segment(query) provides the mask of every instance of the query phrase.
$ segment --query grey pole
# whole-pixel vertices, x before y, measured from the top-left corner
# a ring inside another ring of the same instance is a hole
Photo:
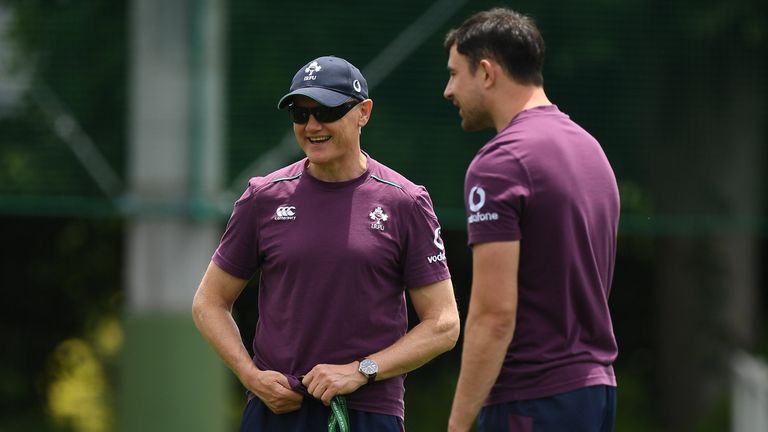
[[[122,431],[225,431],[228,373],[194,328],[190,312],[192,297],[221,234],[221,224],[206,211],[217,199],[222,183],[223,60],[224,2],[212,0],[133,0],[130,5],[129,136],[129,192],[126,207],[131,215],[127,228],[125,282],[127,295],[124,316],[126,336],[119,388],[119,424]]]

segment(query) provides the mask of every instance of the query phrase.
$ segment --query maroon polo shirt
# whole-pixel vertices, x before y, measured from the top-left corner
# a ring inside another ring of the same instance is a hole
[[[306,159],[265,176],[251,179],[248,188],[237,202],[213,261],[228,273],[247,280],[261,270],[257,307],[259,314],[253,343],[254,361],[259,369],[279,371],[291,377],[299,377],[319,363],[342,364],[358,360],[391,345],[405,334],[408,328],[405,291],[450,278],[438,224],[428,192],[396,172],[368,157],[368,169],[363,175],[350,181],[329,183],[318,180],[305,171]],[[348,406],[353,409],[404,417],[404,375],[366,385],[347,397]]]
[[[612,364],[618,354],[608,306],[608,298],[613,276],[619,215],[619,197],[616,179],[607,159],[598,142],[553,105],[524,110],[479,151],[470,165],[465,180],[465,196],[468,219],[469,244],[502,241],[521,241],[518,281],[518,308],[515,332],[498,378],[487,400],[489,404],[544,397],[593,385],[616,385]]]

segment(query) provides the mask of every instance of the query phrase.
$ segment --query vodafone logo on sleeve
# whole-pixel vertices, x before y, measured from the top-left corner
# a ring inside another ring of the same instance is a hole
[[[432,264],[433,263],[442,262],[446,260],[444,249],[444,244],[440,236],[441,227],[437,227],[434,232],[434,237],[433,244],[441,251],[437,254],[433,255],[427,257],[428,263]]]
[[[498,213],[494,212],[489,212],[481,213],[480,211],[484,205],[486,200],[486,193],[482,187],[478,186],[473,186],[470,190],[467,200],[469,209],[472,213],[468,217],[468,223],[470,224],[479,222],[494,221],[499,219]]]

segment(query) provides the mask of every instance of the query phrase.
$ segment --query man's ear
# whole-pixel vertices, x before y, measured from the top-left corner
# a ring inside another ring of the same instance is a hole
[[[478,66],[478,71],[484,74],[484,87],[488,88],[493,86],[498,76],[499,71],[498,71],[496,63],[491,61],[487,59],[481,59]]]
[[[358,122],[358,126],[362,127],[366,125],[370,118],[372,112],[373,102],[371,99],[366,99],[360,103],[360,111],[361,115]]]

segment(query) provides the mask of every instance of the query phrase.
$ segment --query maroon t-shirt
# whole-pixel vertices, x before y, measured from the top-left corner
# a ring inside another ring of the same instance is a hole
[[[450,278],[438,224],[428,192],[396,172],[368,157],[368,169],[361,177],[345,182],[324,182],[312,177],[305,169],[305,159],[266,176],[251,179],[248,188],[237,202],[213,261],[226,272],[247,280],[261,269],[258,299],[259,318],[253,343],[254,361],[259,369],[279,371],[289,376],[293,384],[317,364],[342,364],[358,360],[391,345],[405,334],[408,328],[405,288],[414,289]],[[404,375],[366,385],[347,397],[348,406],[353,409],[404,417]]]
[[[616,179],[605,155],[597,141],[553,105],[524,110],[479,151],[469,167],[465,180],[465,194],[470,245],[498,241],[520,241],[520,256],[518,280],[518,308],[515,332],[499,376],[487,400],[488,404],[543,397],[597,384],[616,385],[612,364],[618,354],[607,302],[613,275],[619,214],[619,197]]]

